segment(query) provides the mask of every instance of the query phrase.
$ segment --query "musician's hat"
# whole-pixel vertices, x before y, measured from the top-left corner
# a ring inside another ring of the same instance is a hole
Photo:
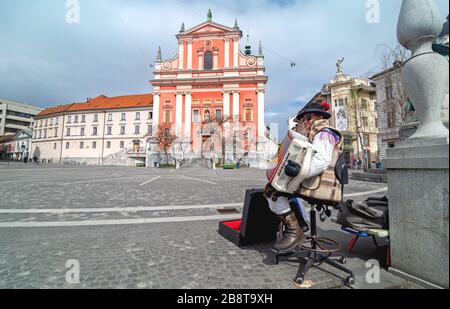
[[[299,121],[300,121],[303,116],[311,113],[323,116],[326,120],[331,118],[331,114],[329,111],[331,107],[329,103],[325,102],[317,101],[316,102],[310,105],[304,109],[300,111],[296,118],[298,122]]]

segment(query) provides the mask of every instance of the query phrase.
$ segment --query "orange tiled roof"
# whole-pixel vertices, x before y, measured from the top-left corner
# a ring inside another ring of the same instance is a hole
[[[67,111],[74,103],[71,104],[61,105],[54,107],[49,108],[44,110],[37,115],[36,117],[46,116],[47,115],[61,113]]]
[[[40,113],[37,117],[58,113],[65,112],[88,111],[93,110],[116,109],[128,108],[143,107],[151,107],[153,104],[153,94],[142,94],[140,95],[133,95],[113,97],[107,97],[103,95],[97,97],[85,103],[75,103],[67,105],[59,106],[52,108],[47,109]]]

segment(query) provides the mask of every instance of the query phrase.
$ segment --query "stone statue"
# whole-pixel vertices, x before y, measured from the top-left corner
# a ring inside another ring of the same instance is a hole
[[[337,73],[341,73],[342,75],[343,71],[342,64],[345,58],[340,59],[342,60],[338,60],[336,64],[337,68]]]

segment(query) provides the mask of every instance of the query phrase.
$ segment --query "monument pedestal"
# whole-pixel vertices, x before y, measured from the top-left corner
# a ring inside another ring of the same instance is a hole
[[[449,146],[448,137],[431,139],[410,139],[400,144],[398,148],[388,150],[388,159],[384,162],[387,169],[389,188],[389,206],[392,266],[391,271],[420,283],[428,282],[430,287],[449,288],[449,175]]]

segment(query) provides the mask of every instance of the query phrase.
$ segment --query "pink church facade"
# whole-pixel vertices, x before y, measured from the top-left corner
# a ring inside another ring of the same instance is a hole
[[[266,129],[264,116],[265,102],[265,91],[268,78],[265,74],[264,59],[260,45],[258,55],[252,55],[248,46],[243,54],[240,48],[242,33],[237,24],[232,28],[213,22],[210,15],[207,21],[186,31],[183,26],[177,37],[178,43],[178,54],[172,59],[163,60],[159,50],[152,81],[154,98],[153,105],[155,130],[169,130],[178,137],[193,156],[197,158],[210,158],[211,153],[215,153],[214,158],[222,162],[234,162],[244,155],[253,160],[257,161],[264,151],[266,140]],[[242,155],[236,154],[236,149],[240,151]]]

